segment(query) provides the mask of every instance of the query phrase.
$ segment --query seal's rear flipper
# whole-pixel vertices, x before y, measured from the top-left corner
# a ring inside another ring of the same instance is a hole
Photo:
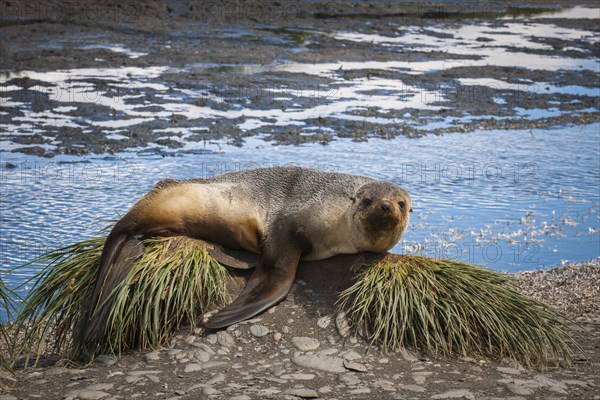
[[[226,327],[250,318],[262,312],[281,301],[286,297],[292,286],[297,270],[301,252],[299,249],[279,248],[278,252],[279,258],[269,263],[269,257],[264,257],[251,276],[247,284],[235,301],[215,314],[205,325],[213,330]]]
[[[208,250],[208,253],[220,263],[231,268],[245,270],[255,268],[259,262],[259,255],[245,251],[228,249],[216,244],[211,244],[214,246]]]

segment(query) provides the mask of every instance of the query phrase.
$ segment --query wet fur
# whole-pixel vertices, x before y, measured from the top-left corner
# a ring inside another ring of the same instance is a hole
[[[141,198],[115,226],[109,235],[103,250],[97,282],[89,305],[81,340],[87,342],[101,339],[109,322],[110,293],[125,277],[143,250],[141,243],[147,237],[181,235],[210,241],[235,250],[244,250],[260,255],[259,262],[245,288],[234,302],[217,313],[206,325],[212,328],[220,328],[251,317],[285,298],[291,287],[300,259],[319,260],[338,254],[366,251],[381,252],[386,251],[398,242],[408,223],[408,210],[411,206],[409,194],[397,185],[362,176],[328,172],[296,167],[275,167],[223,174],[210,179],[166,180],[159,182],[148,194]],[[382,211],[384,201],[391,204],[390,210]],[[371,204],[365,205],[366,197],[372,198]],[[247,268],[252,266],[242,263],[238,267]],[[404,208],[398,206],[402,202],[406,203]]]

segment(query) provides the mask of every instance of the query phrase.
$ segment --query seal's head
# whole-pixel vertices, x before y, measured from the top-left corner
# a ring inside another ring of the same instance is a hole
[[[361,186],[353,197],[353,219],[362,237],[360,251],[366,251],[383,252],[393,247],[400,239],[407,227],[412,209],[412,202],[408,192],[393,183],[380,181],[374,181]]]

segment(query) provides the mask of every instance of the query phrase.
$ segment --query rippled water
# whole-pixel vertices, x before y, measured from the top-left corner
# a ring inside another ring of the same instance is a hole
[[[560,264],[562,260],[580,261],[599,256],[600,208],[598,143],[600,139],[600,124],[590,126],[528,131],[494,131],[482,133],[450,134],[442,137],[398,138],[392,141],[378,140],[362,143],[340,140],[331,145],[272,146],[256,137],[240,148],[219,142],[207,142],[203,148],[204,154],[165,157],[131,155],[120,158],[106,157],[82,158],[63,156],[50,160],[19,154],[2,154],[2,160],[18,166],[11,169],[3,168],[1,177],[2,269],[7,271],[49,249],[89,237],[124,212],[159,179],[201,177],[242,168],[290,164],[363,174],[396,182],[407,188],[414,200],[414,212],[409,229],[402,241],[393,251],[419,253],[436,257],[454,258],[485,265],[493,269],[515,271]],[[40,267],[32,266],[5,275],[5,280],[12,286],[22,283]]]

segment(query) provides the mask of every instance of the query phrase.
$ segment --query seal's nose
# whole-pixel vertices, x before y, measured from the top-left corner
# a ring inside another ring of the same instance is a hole
[[[380,206],[383,211],[388,212],[390,210],[391,204],[387,201],[383,201]]]

